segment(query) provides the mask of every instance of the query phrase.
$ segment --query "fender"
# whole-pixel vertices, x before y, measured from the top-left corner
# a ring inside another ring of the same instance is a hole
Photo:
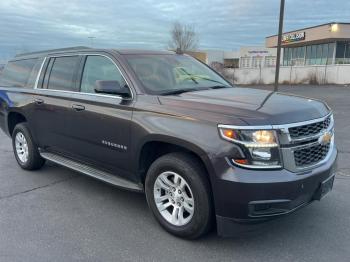
[[[28,118],[28,109],[30,106],[32,100],[32,96],[31,91],[25,90],[22,88],[0,88],[0,126],[9,137],[10,135],[9,125],[9,120],[8,118],[11,113],[16,113],[20,114],[26,118],[31,129],[30,122]]]
[[[10,108],[6,113],[4,118],[5,120],[6,133],[10,136],[11,136],[10,131],[9,120],[9,116],[14,113],[16,114],[20,114],[21,115],[26,119],[28,120],[28,118],[25,112],[23,111],[25,110],[20,110],[20,108]],[[30,126],[29,122],[28,125]]]
[[[135,171],[139,170],[139,161],[141,152],[144,145],[149,142],[161,142],[170,144],[181,147],[190,151],[197,155],[202,161],[204,164],[210,177],[213,173],[214,175],[214,170],[211,164],[211,162],[208,156],[210,155],[203,149],[197,145],[191,142],[171,136],[160,134],[149,134],[143,138],[139,144],[135,146],[135,157],[133,162],[138,164],[136,165],[135,166]]]
[[[14,112],[13,108],[13,103],[10,99],[7,93],[8,90],[1,88],[0,91],[0,128],[4,131],[6,135],[10,136],[9,132],[8,121],[8,116],[12,109]]]

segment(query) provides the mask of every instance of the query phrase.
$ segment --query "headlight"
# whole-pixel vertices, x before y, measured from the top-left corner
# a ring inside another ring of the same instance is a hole
[[[245,155],[245,159],[237,159],[233,158],[232,161],[236,164],[246,167],[255,168],[282,168],[279,146],[276,132],[275,130],[261,129],[254,129],[254,130],[234,128],[230,128],[230,126],[219,125],[219,131],[222,138],[229,141],[239,144],[241,148]]]

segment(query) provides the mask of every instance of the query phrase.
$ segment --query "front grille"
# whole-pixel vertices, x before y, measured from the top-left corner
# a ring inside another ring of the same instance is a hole
[[[328,128],[331,122],[331,118],[330,116],[325,119],[325,120],[318,122],[310,124],[294,127],[289,128],[289,133],[291,138],[293,139],[306,137],[313,136],[318,134],[323,130]]]
[[[323,160],[327,155],[329,151],[330,145],[331,144],[321,145],[323,144],[318,144],[308,147],[304,148],[294,151],[294,153],[295,165],[298,167],[307,166],[315,164]]]

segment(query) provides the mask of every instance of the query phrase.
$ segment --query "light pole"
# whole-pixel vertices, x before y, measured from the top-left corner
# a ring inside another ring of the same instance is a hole
[[[89,38],[91,42],[90,46],[91,45],[92,48],[93,46],[93,42],[96,37],[92,36],[87,37]]]
[[[282,36],[283,28],[284,10],[285,0],[281,0],[280,9],[279,25],[278,34],[277,53],[276,69],[275,74],[275,78],[274,91],[278,91],[279,76],[280,66],[281,48]]]

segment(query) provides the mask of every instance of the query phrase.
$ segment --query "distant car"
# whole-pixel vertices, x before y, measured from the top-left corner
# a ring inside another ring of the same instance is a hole
[[[32,170],[39,169],[48,160],[119,187],[145,193],[149,207],[160,224],[168,231],[177,236],[193,239],[202,236],[216,223],[219,234],[225,235],[235,223],[253,222],[286,214],[321,198],[332,189],[337,152],[334,140],[334,122],[331,110],[322,102],[306,98],[267,91],[234,87],[213,70],[190,56],[164,51],[120,50],[106,50],[82,48],[72,48],[19,55],[8,63],[0,80],[0,127],[12,138],[14,152],[18,163],[23,169]]]

